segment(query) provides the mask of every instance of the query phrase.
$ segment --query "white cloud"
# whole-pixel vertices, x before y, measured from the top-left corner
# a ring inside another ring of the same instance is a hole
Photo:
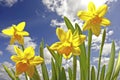
[[[31,46],[35,49],[37,45],[31,37],[24,37],[24,47],[26,48],[30,46]],[[7,50],[12,54],[16,54],[14,50],[14,46],[19,46],[17,45],[9,45],[6,47],[6,51]]]
[[[24,37],[24,46],[26,47],[31,46],[35,49],[37,45],[34,41],[35,40],[30,37]]]
[[[2,5],[8,7],[12,7],[14,4],[18,2],[18,0],[0,0],[0,5]]]
[[[48,50],[46,46],[44,49],[44,59],[46,64],[51,64],[51,60],[52,56],[50,52]]]

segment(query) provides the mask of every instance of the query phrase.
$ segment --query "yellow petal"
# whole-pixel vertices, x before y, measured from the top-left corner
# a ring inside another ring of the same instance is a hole
[[[11,60],[17,63],[18,62],[22,59],[18,56],[16,55],[12,55],[14,56],[11,56]]]
[[[26,71],[27,75],[31,78],[33,76],[35,68],[34,70],[34,66],[29,66],[28,70]]]
[[[17,40],[20,44],[24,45],[24,40],[23,36],[20,36],[20,38],[17,38]]]
[[[29,60],[30,59],[34,57],[35,53],[33,47],[27,47],[24,51],[24,57]]]
[[[56,29],[56,33],[58,37],[61,42],[65,41],[66,37],[66,33],[62,30],[64,29],[58,28]]]
[[[88,7],[88,11],[93,12],[95,12],[96,8],[94,3],[93,2],[89,2]]]
[[[75,55],[80,55],[81,52],[79,47],[74,47],[72,52],[74,56]]]
[[[30,60],[30,64],[35,66],[36,65],[40,64],[44,61],[42,57],[38,56],[35,56],[34,59]]]
[[[10,45],[14,44],[15,40],[14,36],[12,36],[10,40]]]
[[[99,36],[99,35],[101,31],[100,25],[94,25],[96,26],[92,26],[91,29],[94,35]]]
[[[16,46],[14,46],[14,49],[18,56],[23,57],[23,53],[24,55],[23,51]]]
[[[53,44],[50,46],[51,51],[52,50],[58,50],[59,48],[62,44],[61,42],[57,42]]]
[[[63,56],[65,59],[69,59],[71,57],[72,53],[68,54],[70,55],[63,54]]]
[[[18,76],[22,73],[27,71],[29,67],[28,64],[20,62],[16,64],[16,76]]]
[[[66,36],[66,40],[69,42],[72,42],[72,31],[70,30],[69,29]]]
[[[25,22],[21,22],[15,27],[17,30],[18,31],[23,31],[26,24]]]
[[[14,31],[13,27],[11,27],[7,29],[3,29],[2,32],[4,34],[10,36],[14,35]]]
[[[99,7],[97,11],[97,14],[100,16],[98,17],[102,17],[106,14],[108,7],[107,5],[103,5]]]
[[[17,32],[18,35],[27,36],[29,36],[29,33],[25,31],[21,31],[23,32]]]
[[[92,27],[89,26],[91,26],[90,21],[86,21],[84,24],[82,29],[83,31],[88,30]]]
[[[109,26],[111,22],[107,19],[106,18],[102,18],[101,25],[102,26]]]
[[[85,11],[79,11],[77,15],[79,18],[85,21],[89,20],[91,17],[90,13],[89,13]]]

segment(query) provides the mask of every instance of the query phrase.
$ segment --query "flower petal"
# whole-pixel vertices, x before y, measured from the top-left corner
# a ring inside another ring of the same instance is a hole
[[[21,32],[17,32],[18,35],[27,36],[29,36],[29,33],[27,31],[23,31]]]
[[[24,51],[24,57],[29,60],[30,59],[34,57],[35,53],[33,47],[27,47]]]
[[[106,18],[102,18],[101,25],[102,26],[106,26],[110,25],[111,22],[107,19]]]
[[[85,11],[79,11],[77,14],[77,16],[81,19],[85,21],[89,20],[91,17],[90,13],[89,13]]]
[[[99,7],[97,11],[97,14],[100,16],[98,17],[102,17],[106,14],[108,7],[107,5],[103,5]]]
[[[33,75],[35,71],[35,70],[34,66],[29,66],[28,70],[26,71],[27,75],[31,78]]]
[[[14,44],[15,40],[13,36],[12,36],[10,40],[10,45]]]
[[[26,24],[25,22],[21,22],[15,27],[17,30],[18,31],[23,31]]]
[[[96,26],[92,26],[91,29],[94,34],[94,35],[99,36],[99,35],[101,31],[100,25],[94,25]]]
[[[19,39],[18,37],[17,40],[20,44],[24,45],[24,40],[23,36],[20,35]]]
[[[93,2],[89,2],[88,7],[88,11],[93,12],[95,12],[96,8],[94,3]]]
[[[7,29],[3,29],[2,32],[4,34],[10,36],[14,35],[14,31],[13,27],[11,27]]]
[[[16,46],[14,46],[14,49],[18,56],[23,57],[23,51]]]
[[[13,55],[12,57],[11,55],[11,60],[17,63],[17,61],[18,63],[21,59],[22,58],[16,55]]]
[[[16,64],[16,76],[18,76],[22,73],[27,71],[29,67],[28,64],[20,62]]]
[[[53,44],[50,46],[51,51],[52,50],[58,50],[59,48],[62,44],[61,42],[57,42]]]
[[[36,65],[40,64],[44,61],[42,57],[38,56],[35,56],[34,59],[30,60],[30,64],[35,66]]]
[[[74,47],[72,52],[74,56],[75,55],[80,55],[81,52],[79,47]]]
[[[56,33],[58,37],[61,42],[65,42],[64,41],[66,38],[66,33],[62,30],[64,29],[58,28],[56,29]]]
[[[69,42],[72,42],[72,31],[70,30],[69,29],[66,36],[66,40]]]
[[[70,55],[63,54],[63,56],[65,59],[69,59],[71,57],[72,53],[68,54]]]
[[[83,31],[88,30],[92,27],[89,26],[91,26],[90,21],[86,21],[84,24],[82,29]]]

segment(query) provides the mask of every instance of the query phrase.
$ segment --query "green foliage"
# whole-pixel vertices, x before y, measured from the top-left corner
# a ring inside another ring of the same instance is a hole
[[[86,46],[85,47],[85,42],[79,46],[80,50],[81,50],[81,54],[78,56],[72,56],[73,58],[73,66],[69,67],[68,68],[66,71],[62,65],[62,55],[57,52],[50,50],[49,46],[48,45],[46,46],[49,51],[50,52],[52,56],[51,61],[51,69],[52,71],[51,78],[48,74],[47,65],[46,67],[45,60],[41,65],[42,73],[42,77],[40,76],[38,72],[40,72],[35,68],[35,72],[32,78],[29,79],[32,80],[42,80],[43,77],[43,80],[73,80],[77,80],[76,74],[77,70],[77,61],[79,61],[80,69],[79,73],[80,79],[78,80],[117,80],[120,70],[120,51],[116,64],[115,61],[115,44],[113,40],[111,48],[110,58],[108,66],[105,65],[101,66],[101,62],[102,52],[104,48],[103,48],[105,41],[106,34],[106,30],[104,28],[104,32],[103,32],[101,45],[99,53],[99,58],[98,67],[96,70],[94,66],[93,66],[90,68],[91,65],[90,62],[92,41],[92,32],[93,31],[89,30],[88,35],[88,42],[87,46]],[[69,29],[74,33],[75,29],[76,30],[80,33],[78,34],[83,34],[83,33],[78,24],[76,23],[74,27],[67,17],[64,17],[64,20],[67,27]],[[7,66],[3,65],[3,66],[5,70],[8,74],[11,79],[14,80],[20,80],[20,78],[15,76],[15,71],[13,70],[9,70]],[[44,52],[44,41],[41,41],[40,46],[40,55],[44,60],[44,55],[47,55]],[[28,80],[29,77],[25,73],[26,80]],[[24,51],[24,47],[22,45],[22,47]],[[66,73],[68,73],[68,77],[67,75]],[[85,48],[87,47],[87,49]],[[107,70],[106,68],[107,66]]]

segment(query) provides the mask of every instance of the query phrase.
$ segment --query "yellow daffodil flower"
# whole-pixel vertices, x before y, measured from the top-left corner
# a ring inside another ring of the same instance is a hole
[[[97,9],[96,8],[93,2],[90,2],[88,6],[88,11],[79,11],[77,15],[78,15],[79,18],[85,21],[85,24],[83,26],[83,31],[90,29],[91,29],[93,33],[97,36],[99,36],[99,35],[101,31],[101,26],[106,26],[110,25],[110,21],[108,19],[104,18],[105,13],[106,14],[108,8],[109,7],[105,4],[101,6]]]
[[[17,54],[18,55],[15,55],[11,56],[11,60],[15,62],[16,64],[16,76],[18,76],[24,72],[26,72],[30,78],[31,77],[32,77],[34,73],[34,67],[39,64],[43,62],[43,58],[42,58],[39,56],[35,56],[35,53],[33,47],[29,47],[27,48],[23,51],[16,46],[14,46],[14,49]]]
[[[11,36],[10,44],[14,44],[15,41],[17,41],[21,44],[23,45],[24,44],[24,40],[23,36],[28,36],[30,34],[28,32],[24,31],[23,31],[26,23],[24,22],[22,22],[17,25],[13,25],[9,28],[2,30],[2,33],[6,35]]]
[[[63,55],[63,57],[67,59],[71,57],[72,53],[74,55],[80,55],[80,50],[79,45],[83,43],[86,38],[86,36],[84,35],[79,35],[78,31],[76,30],[72,35],[72,31],[70,30],[69,30],[66,32],[64,32],[61,28],[57,28],[56,31],[56,33],[60,41],[55,43],[49,47],[51,48],[49,49],[53,50],[58,51],[58,53]]]

